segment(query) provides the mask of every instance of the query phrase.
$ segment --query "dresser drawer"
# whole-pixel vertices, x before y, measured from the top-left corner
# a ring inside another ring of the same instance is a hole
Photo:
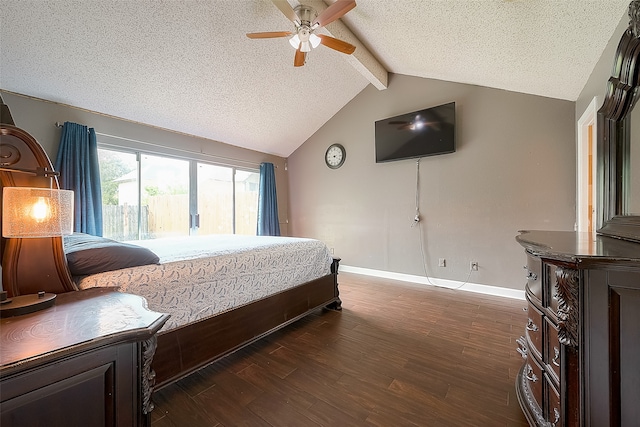
[[[543,409],[543,370],[534,356],[529,353],[525,362],[523,376],[524,374],[526,382],[531,394],[535,400],[538,407]]]
[[[563,425],[562,420],[561,408],[560,403],[560,395],[558,391],[552,382],[547,378],[545,378],[546,394],[545,416],[546,420],[550,422],[552,426],[559,426]]]
[[[543,351],[543,343],[542,336],[543,318],[542,313],[529,301],[527,312],[528,319],[525,327],[526,331],[527,340],[529,344],[529,351],[534,352],[539,359],[542,359]]]
[[[561,365],[561,349],[558,336],[558,330],[557,328],[550,319],[545,317],[544,327],[545,329],[545,335],[544,356],[543,360],[546,366],[546,369],[554,380],[557,386],[559,384]]]
[[[529,295],[534,298],[535,302],[539,305],[542,305],[543,298],[542,291],[542,264],[540,259],[529,254],[527,254],[527,263],[525,267],[527,283],[527,287]]]

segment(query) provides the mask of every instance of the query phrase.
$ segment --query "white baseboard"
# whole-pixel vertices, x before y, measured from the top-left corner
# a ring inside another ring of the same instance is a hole
[[[371,269],[341,265],[338,268],[340,272],[352,273],[401,281],[416,285],[437,286],[451,289],[455,289],[495,296],[524,300],[525,296],[524,290],[517,290],[513,289],[467,282],[467,283],[452,280],[426,277]]]

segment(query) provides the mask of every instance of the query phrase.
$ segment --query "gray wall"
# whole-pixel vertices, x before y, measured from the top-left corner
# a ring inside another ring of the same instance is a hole
[[[415,275],[425,275],[420,247],[423,239],[427,276],[460,281],[467,280],[470,260],[479,261],[480,269],[469,277],[469,282],[515,289],[523,288],[525,255],[514,239],[520,229],[573,230],[575,221],[575,103],[463,84],[397,75],[392,75],[388,90],[380,91],[370,86],[355,98],[289,157],[290,230],[293,235],[319,238],[332,247],[345,265]],[[374,121],[444,103],[455,101],[457,110],[457,153],[421,159],[420,165],[419,197],[422,220],[419,227],[411,227],[415,211],[416,160],[376,164],[374,148]],[[324,151],[334,142],[342,143],[348,152],[345,164],[336,171],[324,165]],[[447,267],[438,267],[438,258],[447,258]]]
[[[278,203],[282,234],[287,235],[288,190],[287,181],[286,160],[283,158],[222,143],[103,115],[57,103],[40,100],[2,91],[2,98],[9,107],[16,125],[30,133],[43,147],[54,164],[57,153],[61,130],[54,123],[69,121],[92,127],[99,133],[97,142],[136,148],[149,152],[163,153],[181,157],[199,158],[205,161],[232,166],[256,169],[261,162],[272,162],[276,167],[276,183],[278,191]],[[109,137],[100,134],[111,135]]]

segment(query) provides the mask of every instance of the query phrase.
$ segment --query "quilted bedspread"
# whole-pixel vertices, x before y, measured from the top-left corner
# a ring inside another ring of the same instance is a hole
[[[118,287],[120,291],[144,296],[151,310],[172,315],[162,330],[167,330],[250,303],[331,273],[332,256],[326,245],[318,240],[301,238],[230,235],[215,235],[211,236],[174,238],[129,242],[149,248],[159,256],[160,264],[128,268],[75,278],[79,289],[95,287]]]

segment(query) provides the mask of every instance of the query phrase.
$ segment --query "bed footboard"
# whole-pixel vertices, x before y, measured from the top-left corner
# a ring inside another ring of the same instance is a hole
[[[337,277],[339,259],[334,259],[331,274],[255,302],[188,325],[160,333],[158,337],[158,344],[152,367],[156,374],[156,390],[161,388],[299,319],[320,308],[325,307],[335,310],[341,310],[341,302],[339,296]]]
[[[342,258],[333,258],[331,269],[332,274],[334,278],[335,286],[335,300],[325,306],[328,309],[336,311],[342,311],[342,302],[339,296],[338,282],[337,279],[339,267],[339,263]]]

